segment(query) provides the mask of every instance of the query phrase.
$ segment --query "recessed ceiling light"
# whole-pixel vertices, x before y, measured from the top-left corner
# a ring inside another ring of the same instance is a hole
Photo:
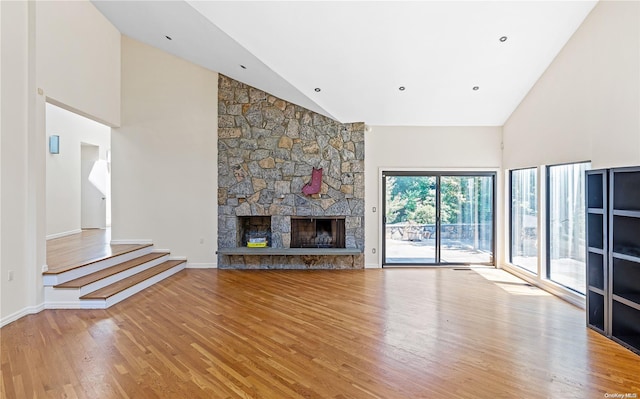
[[[399,89],[400,91],[404,91],[405,89],[405,87],[404,86],[400,86]]]
[[[246,69],[248,68],[244,65],[240,64],[240,66],[242,69]]]
[[[170,36],[166,35],[165,34],[165,38],[169,40],[173,40],[172,39]]]
[[[507,36],[503,36],[499,38],[500,42],[505,42],[507,40]]]
[[[315,88],[314,90],[315,92],[319,92],[322,90],[319,88]]]
[[[479,86],[474,86],[472,89],[475,91],[479,90]]]

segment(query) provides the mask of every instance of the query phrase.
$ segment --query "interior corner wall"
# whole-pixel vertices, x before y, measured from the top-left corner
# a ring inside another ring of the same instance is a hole
[[[36,94],[29,94],[35,80],[30,64],[33,56],[32,3],[26,2],[0,2],[0,49],[1,91],[0,160],[1,204],[0,211],[0,326],[30,312],[24,309],[34,308],[38,301],[38,296],[35,292],[34,285],[37,252],[35,248],[32,223],[35,205],[32,195],[32,170],[34,166],[29,146],[33,139],[34,124],[30,121],[33,110],[33,98]],[[13,280],[9,281],[9,271]]]
[[[484,170],[497,171],[501,166],[502,127],[407,127],[373,126],[369,132],[365,131],[365,267],[370,268],[380,267],[382,262],[380,243],[383,238],[380,234],[382,217],[381,190],[383,190],[380,172],[381,168],[392,170]],[[497,254],[501,253],[499,245],[502,241],[501,215],[502,211],[501,196],[497,195],[496,202],[497,230],[496,234]],[[502,179],[498,172],[497,177],[497,193],[501,192]]]
[[[36,22],[37,80],[38,88],[43,89],[48,101],[110,126],[118,126],[120,122],[120,86],[121,82],[120,47],[121,34],[97,9],[90,1],[36,1]]]
[[[46,153],[46,191],[47,237],[54,237],[70,233],[78,232],[81,228],[81,182],[80,178],[81,150],[82,143],[95,145],[99,147],[99,158],[106,161],[107,151],[110,147],[110,134],[111,128],[51,104],[46,104],[46,136],[56,135],[60,136],[60,149],[59,154]]]
[[[516,168],[591,160],[593,168],[640,165],[640,2],[601,0],[592,11],[536,84],[504,125],[504,143],[503,164],[504,168]]]
[[[122,127],[112,130],[112,240],[151,239],[157,249],[171,249],[172,256],[186,256],[191,267],[215,267],[217,220],[217,112],[218,74],[127,37],[122,36]]]

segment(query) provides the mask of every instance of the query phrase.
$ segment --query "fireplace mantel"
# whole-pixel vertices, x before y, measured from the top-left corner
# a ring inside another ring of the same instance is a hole
[[[217,253],[223,255],[255,255],[266,256],[270,255],[283,256],[302,256],[307,255],[320,256],[325,255],[329,256],[344,255],[361,255],[363,251],[357,248],[269,248],[257,248],[238,247],[234,248],[224,248],[218,249]]]

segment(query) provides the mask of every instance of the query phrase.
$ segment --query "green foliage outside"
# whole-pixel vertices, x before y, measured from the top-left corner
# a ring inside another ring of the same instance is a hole
[[[431,176],[386,176],[386,224],[402,223],[435,224],[436,220],[436,178]],[[452,177],[442,176],[441,181],[441,208],[440,213],[442,224],[473,223],[490,222],[492,209],[490,178],[486,177]]]

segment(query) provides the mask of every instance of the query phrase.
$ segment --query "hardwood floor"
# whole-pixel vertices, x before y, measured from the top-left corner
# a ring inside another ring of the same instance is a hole
[[[104,258],[130,252],[151,245],[125,244],[110,245],[111,236],[110,229],[92,229],[88,230],[84,230],[80,233],[53,239],[47,241],[47,259],[48,271],[43,274],[56,274],[83,265],[95,262]]]
[[[345,271],[241,271],[188,269],[106,310],[48,310],[23,318],[1,329],[1,390],[3,398],[477,398],[604,398],[606,394],[640,393],[640,357],[585,327],[584,311],[529,285],[504,272],[489,268],[461,270],[439,269],[392,269]]]

